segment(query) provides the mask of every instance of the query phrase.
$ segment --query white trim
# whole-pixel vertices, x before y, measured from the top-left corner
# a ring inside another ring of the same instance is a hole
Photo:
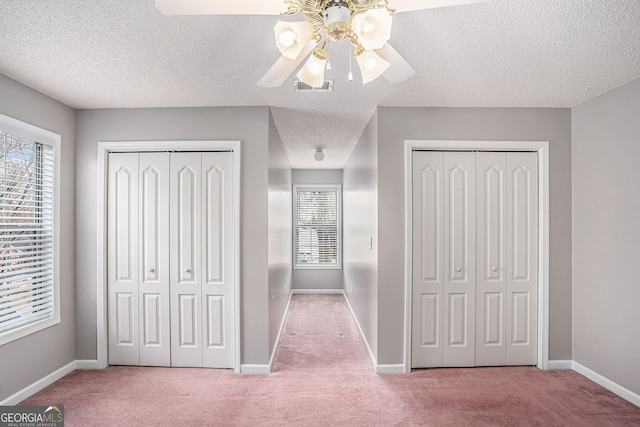
[[[552,370],[572,370],[573,368],[573,361],[571,360],[549,360],[548,363],[547,369]]]
[[[411,329],[412,307],[412,202],[412,151],[420,149],[438,151],[534,151],[538,153],[539,206],[539,240],[538,308],[538,369],[548,369],[549,315],[549,143],[545,141],[457,141],[435,140],[406,140],[404,164],[405,170],[405,296],[404,353],[405,373],[409,373],[411,369]]]
[[[12,406],[16,405],[59,380],[60,379],[72,372],[76,369],[76,361],[73,361],[31,384],[2,401],[0,402],[0,406]]]
[[[575,361],[572,361],[572,369],[576,372],[582,375],[605,388],[624,399],[637,406],[640,407],[640,395],[620,385],[596,372]]]
[[[253,374],[268,375],[271,373],[269,364],[243,364],[241,366],[240,373],[245,374]]]
[[[270,371],[273,367],[273,366],[280,341],[284,327],[286,318],[291,301],[293,293],[294,292],[290,292],[288,300],[284,312],[279,329],[272,352],[269,363]]]
[[[390,374],[401,374],[405,373],[405,365],[403,364],[382,364],[376,366],[376,371],[375,369],[376,374],[383,374],[381,375]]]
[[[96,300],[97,322],[97,366],[105,369],[108,365],[107,304],[107,276],[107,226],[106,222],[108,157],[109,152],[175,151],[230,151],[234,153],[234,176],[233,205],[235,257],[234,264],[235,282],[234,286],[235,314],[235,325],[234,372],[241,373],[240,298],[240,232],[241,146],[241,141],[119,141],[115,142],[99,142],[97,166],[98,170],[97,207],[97,287]]]
[[[81,370],[91,370],[102,369],[99,365],[97,360],[76,360],[76,369]]]
[[[343,290],[342,293],[346,302],[352,317],[356,325],[357,329],[364,344],[369,358],[371,363],[374,368],[375,372],[378,373],[378,367],[376,359],[372,349],[371,349],[361,326],[346,294]],[[391,365],[382,365],[385,366],[393,366]]]
[[[344,294],[344,291],[341,289],[293,289],[291,290],[292,294]]]

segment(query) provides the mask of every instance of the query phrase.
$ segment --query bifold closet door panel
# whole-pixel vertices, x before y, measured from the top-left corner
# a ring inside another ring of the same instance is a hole
[[[203,367],[233,368],[234,364],[233,360],[235,339],[233,327],[234,323],[234,288],[235,276],[234,266],[233,207],[233,154],[229,152],[202,152],[202,252],[202,288],[203,338]]]
[[[140,365],[139,317],[139,300],[138,289],[139,279],[138,250],[139,231],[138,208],[138,153],[111,153],[109,157],[108,188],[108,276],[107,281],[109,352],[109,363],[113,365]]]
[[[443,329],[444,333],[443,358],[444,366],[454,367],[475,366],[475,339],[476,269],[475,240],[476,236],[475,223],[475,153],[465,153],[447,152],[444,156],[444,238]]]
[[[506,198],[507,152],[484,152],[476,154],[476,185],[477,197],[476,222],[477,226],[476,305],[476,366],[496,366],[505,365],[506,355],[505,329],[507,292],[506,275],[507,203]]]
[[[139,159],[139,254],[138,259],[140,277],[139,282],[139,303],[140,323],[139,327],[140,345],[140,365],[149,366],[169,366],[171,362],[170,357],[170,309],[169,284],[169,153],[141,153]]]
[[[533,365],[537,363],[538,261],[538,176],[537,153],[508,153],[507,158],[507,253],[507,278],[506,365]]]
[[[412,368],[443,367],[443,302],[444,226],[444,152],[413,152],[412,196],[414,201],[412,211],[413,233],[412,244],[413,262],[412,281]]]
[[[171,251],[170,264],[171,346],[172,366],[185,367],[201,367],[203,351],[202,332],[202,249],[201,212],[202,194],[201,153],[172,153],[170,161],[170,233]]]

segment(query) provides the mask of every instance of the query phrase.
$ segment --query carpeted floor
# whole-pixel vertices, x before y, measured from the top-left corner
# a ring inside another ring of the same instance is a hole
[[[241,375],[226,370],[179,368],[118,367],[92,371],[76,371],[22,403],[26,405],[64,405],[66,426],[335,426],[411,426],[415,425],[452,426],[472,425],[487,426],[607,426],[640,425],[640,409],[573,371],[542,371],[532,367],[524,367],[420,370],[407,375],[375,375],[343,297],[338,295],[293,295],[272,375]]]

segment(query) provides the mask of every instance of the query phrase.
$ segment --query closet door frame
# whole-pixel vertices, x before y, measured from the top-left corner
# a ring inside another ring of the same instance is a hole
[[[537,368],[544,370],[548,369],[549,356],[548,352],[549,340],[549,141],[468,141],[446,140],[406,140],[404,145],[405,153],[405,289],[404,360],[403,373],[411,373],[412,320],[413,288],[412,284],[413,266],[413,250],[412,246],[413,232],[413,160],[413,152],[421,150],[442,151],[472,151],[481,152],[501,151],[516,152],[521,151],[536,152],[538,161],[538,216],[539,220],[538,231],[538,327],[537,334],[538,346]]]
[[[98,175],[97,200],[97,273],[96,284],[97,288],[96,297],[97,319],[97,366],[86,367],[102,369],[108,367],[107,276],[108,267],[107,253],[107,209],[108,161],[110,152],[170,152],[174,151],[187,152],[225,151],[233,153],[233,199],[232,204],[233,214],[234,262],[234,343],[234,372],[240,373],[240,357],[241,351],[240,342],[240,287],[239,283],[240,271],[240,214],[241,145],[241,141],[119,141],[115,142],[101,141],[98,145],[98,157],[97,161]]]

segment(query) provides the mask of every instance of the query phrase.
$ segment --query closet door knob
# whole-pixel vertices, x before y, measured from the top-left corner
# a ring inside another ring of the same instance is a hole
[[[185,268],[184,271],[186,273],[191,273],[191,269],[187,268]]]
[[[497,270],[497,267],[493,267],[490,269],[494,272],[498,271]]]
[[[462,268],[460,267],[456,267],[455,270],[457,272],[461,272],[462,270]]]
[[[155,269],[153,268],[149,268],[148,271],[150,273],[154,273],[155,271]]]

